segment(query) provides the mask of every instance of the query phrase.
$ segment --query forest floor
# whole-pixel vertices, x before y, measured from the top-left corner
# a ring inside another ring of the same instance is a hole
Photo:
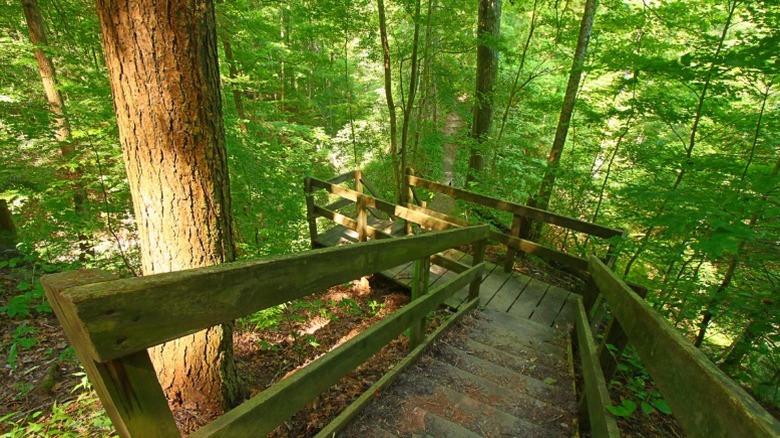
[[[0,434],[11,432],[8,436],[106,436],[114,434],[111,424],[83,375],[54,315],[48,311],[40,291],[29,289],[34,273],[30,268],[0,268],[0,364]],[[368,288],[350,283],[334,287],[322,293],[247,317],[238,323],[234,336],[236,364],[254,395],[306,365],[406,304],[410,298],[407,291],[377,276],[371,278]],[[405,355],[407,348],[405,336],[400,336],[367,362],[325,392],[272,433],[274,437],[313,436]],[[649,415],[638,411],[620,423],[627,436],[684,436],[672,417],[655,412]],[[551,270],[546,264],[521,259],[515,268],[524,274],[572,290],[578,288],[579,280]],[[210,417],[176,410],[175,417],[183,432],[189,432],[210,421]],[[613,401],[635,398],[635,392],[628,383],[635,377],[624,372],[625,384],[616,384]],[[30,298],[24,303],[29,314],[7,315],[14,297],[23,295]],[[430,319],[429,330],[433,330],[446,315],[444,311]],[[488,258],[499,259],[500,251],[488,249]]]

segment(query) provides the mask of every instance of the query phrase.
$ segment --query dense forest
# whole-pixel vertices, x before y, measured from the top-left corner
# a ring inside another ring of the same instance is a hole
[[[404,197],[400,179],[406,167],[427,178],[627,231],[620,243],[616,272],[649,289],[647,301],[727,373],[770,409],[780,407],[780,159],[780,5],[774,0],[478,0],[294,0],[286,2],[218,0],[214,7],[235,252],[240,260],[303,251],[309,247],[303,180],[308,175],[325,178],[360,168],[389,201]],[[6,272],[24,269],[24,279],[4,284],[2,350],[4,373],[16,372],[26,351],[34,350],[40,334],[26,322],[39,313],[50,312],[37,279],[40,273],[96,267],[127,276],[156,272],[144,263],[123,152],[111,82],[112,69],[95,2],[79,0],[0,1],[0,267]],[[553,229],[524,227],[547,245],[586,255],[594,243]],[[511,216],[493,218],[509,224]]]

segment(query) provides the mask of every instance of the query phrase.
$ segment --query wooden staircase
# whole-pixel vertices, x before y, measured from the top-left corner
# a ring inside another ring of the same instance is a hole
[[[342,434],[347,437],[385,436],[480,437],[556,437],[573,436],[575,429],[575,396],[572,373],[568,352],[567,332],[489,308],[470,313],[441,339],[415,364],[399,376],[395,383],[381,393]]]

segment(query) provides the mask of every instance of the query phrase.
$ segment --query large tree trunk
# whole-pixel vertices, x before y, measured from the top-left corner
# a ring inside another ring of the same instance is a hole
[[[493,97],[493,90],[498,71],[498,54],[497,45],[500,32],[501,0],[479,0],[478,23],[477,33],[479,41],[477,52],[476,90],[471,136],[478,143],[471,148],[467,177],[467,183],[475,181],[477,176],[484,169],[484,154],[481,148],[486,139],[492,123]]]
[[[530,206],[547,210],[552,193],[561,156],[566,139],[582,75],[598,4],[598,0],[587,0],[581,22],[577,45],[575,51],[562,107],[553,144],[548,157],[547,168],[537,195],[531,198],[528,203]],[[521,226],[521,237],[535,240],[538,233],[537,227],[531,227],[527,220]]]
[[[71,141],[71,130],[69,121],[65,113],[65,103],[61,92],[57,87],[57,76],[53,62],[44,49],[49,44],[37,0],[21,0],[27,24],[30,41],[35,47],[34,51],[40,74],[45,95],[56,124],[56,139],[59,144],[62,157],[66,161],[74,159],[76,150]],[[86,193],[80,182],[81,172],[78,167],[68,165],[65,176],[71,183],[74,210],[79,218],[83,218]],[[88,237],[79,231],[79,243],[81,251],[80,257],[83,259],[86,255],[93,252]],[[79,223],[76,228],[81,228]]]
[[[227,161],[221,103],[214,10],[212,0],[191,0],[180,2],[141,0],[132,2],[97,0],[98,11],[123,152],[131,191],[140,241],[143,274],[150,274],[208,266],[233,260],[235,255]],[[154,348],[151,352],[161,384],[172,406],[217,412],[240,401],[243,395],[235,369],[232,352],[232,327],[218,326]]]

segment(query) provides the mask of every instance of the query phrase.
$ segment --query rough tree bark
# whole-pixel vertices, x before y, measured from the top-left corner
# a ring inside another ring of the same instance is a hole
[[[500,33],[501,0],[479,0],[478,23],[477,33],[479,41],[477,52],[476,90],[471,136],[478,143],[471,148],[467,176],[467,184],[475,181],[477,176],[484,169],[484,156],[481,146],[485,141],[492,123],[493,97],[493,90],[498,71],[498,56],[497,43]]]
[[[578,39],[562,107],[553,143],[548,158],[547,168],[539,192],[528,201],[529,206],[547,210],[552,193],[561,156],[566,140],[571,119],[576,101],[576,97],[581,79],[598,4],[598,0],[587,0],[581,21]],[[521,237],[535,240],[538,233],[537,227],[532,227],[529,221],[525,220],[521,225]]]
[[[207,266],[233,260],[235,255],[225,137],[221,104],[214,8],[212,0],[187,0],[179,2],[152,0],[122,1],[98,0],[97,5],[124,159],[131,191],[139,235],[143,274],[151,274]],[[226,325],[211,328],[150,350],[162,386],[172,407],[184,406],[189,410],[220,412],[224,407],[235,405],[244,395],[234,365],[232,351],[232,326]]]

